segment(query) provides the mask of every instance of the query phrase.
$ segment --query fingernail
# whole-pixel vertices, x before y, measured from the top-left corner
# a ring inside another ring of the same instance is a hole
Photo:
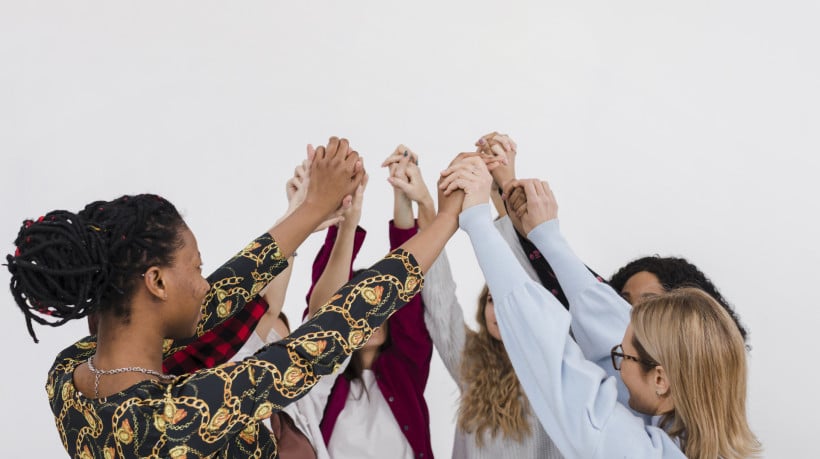
[[[406,158],[408,156],[408,152],[406,149],[403,154]]]
[[[485,144],[485,140],[483,137],[479,139],[478,143],[481,145]]]

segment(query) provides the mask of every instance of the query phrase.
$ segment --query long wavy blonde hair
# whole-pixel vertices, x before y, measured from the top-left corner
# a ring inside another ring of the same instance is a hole
[[[521,441],[531,433],[531,427],[527,418],[530,408],[502,342],[492,337],[489,333],[485,317],[486,304],[489,297],[489,288],[485,285],[479,298],[476,318],[479,325],[478,333],[468,329],[463,353],[460,374],[466,390],[461,395],[458,413],[458,425],[463,431],[474,433],[479,447],[483,446],[485,432],[494,437],[500,434],[515,441]]]
[[[660,363],[667,375],[674,410],[664,415],[659,425],[672,437],[679,439],[686,457],[691,459],[716,458],[731,459],[753,457],[760,453],[761,445],[748,426],[746,415],[747,367],[744,341],[736,325],[729,314],[717,301],[701,290],[694,288],[680,288],[667,294],[645,300],[631,310],[631,321],[639,357]]]

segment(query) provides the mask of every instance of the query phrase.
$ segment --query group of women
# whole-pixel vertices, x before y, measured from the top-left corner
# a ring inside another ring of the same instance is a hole
[[[383,163],[395,192],[388,255],[365,269],[352,269],[366,233],[359,225],[368,178],[361,158],[346,139],[335,138],[308,153],[287,185],[287,214],[205,279],[196,239],[171,202],[154,195],[138,195],[91,203],[79,212],[54,211],[24,222],[15,241],[17,251],[7,257],[12,293],[36,341],[33,322],[55,326],[89,316],[92,333],[59,353],[48,376],[46,389],[62,443],[72,458],[140,457],[431,458],[430,415],[424,396],[434,346],[460,390],[453,458],[592,457],[737,458],[757,456],[761,448],[746,420],[746,331],[733,310],[703,273],[682,258],[645,257],[625,265],[607,284],[577,258],[559,231],[555,198],[545,181],[515,177],[516,144],[507,136],[492,132],[476,141],[475,152],[459,154],[436,182],[437,208],[420,172],[417,154],[400,145]],[[469,236],[487,284],[479,296],[476,331],[465,325],[445,244],[460,226]],[[327,229],[327,237],[313,264],[313,279],[303,323],[293,330],[281,312],[296,250],[311,232]]]

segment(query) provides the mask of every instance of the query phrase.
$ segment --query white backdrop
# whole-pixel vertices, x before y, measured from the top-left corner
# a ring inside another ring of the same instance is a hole
[[[156,192],[178,205],[197,236],[208,271],[269,226],[285,209],[284,184],[309,143],[321,143],[330,135],[346,135],[366,160],[371,173],[363,220],[370,233],[358,264],[370,263],[385,253],[392,198],[379,163],[400,142],[418,151],[428,184],[455,154],[470,148],[479,135],[494,130],[510,133],[519,143],[519,176],[549,179],[561,205],[562,228],[580,256],[605,277],[634,257],[655,253],[686,256],[711,276],[751,330],[751,367],[748,406],[752,427],[766,446],[766,457],[812,457],[817,429],[816,334],[820,319],[812,284],[818,276],[818,139],[820,8],[816,2],[711,1],[661,2],[642,0],[613,2],[435,1],[192,2],[2,1],[0,8],[0,147],[2,155],[0,250],[9,253],[21,221],[60,207],[76,211],[94,199],[111,199],[125,193]],[[0,382],[0,433],[5,457],[63,457],[44,391],[45,377],[56,353],[85,331],[85,322],[37,330],[42,343],[33,344],[10,294],[4,294],[0,313],[7,363]],[[456,399],[455,387],[437,359],[427,388],[436,456],[450,455]],[[465,235],[459,232],[447,248],[458,267],[458,294],[471,319],[481,277]],[[295,319],[303,308],[310,262],[322,238],[314,235],[300,250],[285,312]]]

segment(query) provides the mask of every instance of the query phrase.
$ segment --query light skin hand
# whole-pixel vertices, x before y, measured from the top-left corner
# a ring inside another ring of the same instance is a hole
[[[387,179],[393,188],[394,194],[393,219],[393,224],[398,228],[407,229],[415,226],[415,220],[412,206],[412,202],[402,189],[396,186],[392,181],[399,176],[404,177],[407,163],[414,160],[415,156],[406,146],[400,144],[394,150],[385,160],[380,167],[388,167],[389,174]]]
[[[418,222],[420,228],[426,227],[432,220],[435,216],[435,206],[430,192],[423,179],[420,168],[416,164],[411,162],[406,166],[406,183],[408,186],[402,189],[408,197],[418,204]],[[396,178],[396,186],[402,187],[403,182],[400,178]]]
[[[418,156],[414,152],[404,145],[400,144],[394,150],[385,160],[381,165],[381,167],[388,167],[399,162],[403,158],[407,157],[412,162],[418,165]],[[393,170],[391,167],[391,172]]]
[[[484,161],[480,155],[473,153],[459,155],[455,161],[442,173],[443,179],[439,186],[446,195],[457,189],[462,189],[465,194],[463,209],[488,202],[493,180]]]
[[[369,176],[366,172],[361,182],[356,189],[349,205],[343,212],[343,222],[339,225],[341,230],[347,230],[354,231],[359,224],[362,214],[363,202],[363,198],[366,187],[369,180]]]
[[[388,178],[389,183],[395,188],[399,190],[411,200],[418,203],[427,203],[432,201],[432,197],[424,181],[420,170],[416,164],[409,161],[402,165],[397,174]]]
[[[412,228],[415,224],[412,209],[411,202],[416,202],[418,206],[418,223],[420,228],[426,226],[435,216],[435,209],[432,197],[424,181],[418,165],[418,155],[404,145],[399,145],[389,157],[381,165],[390,168],[390,174],[388,181],[394,189],[395,198],[394,211],[394,224],[399,228]]]
[[[517,152],[517,145],[508,135],[495,132],[482,136],[476,143],[477,151],[486,154],[505,155],[507,159],[507,163],[493,169],[492,173],[494,180],[499,187],[503,188],[508,181],[515,179],[515,160]]]

